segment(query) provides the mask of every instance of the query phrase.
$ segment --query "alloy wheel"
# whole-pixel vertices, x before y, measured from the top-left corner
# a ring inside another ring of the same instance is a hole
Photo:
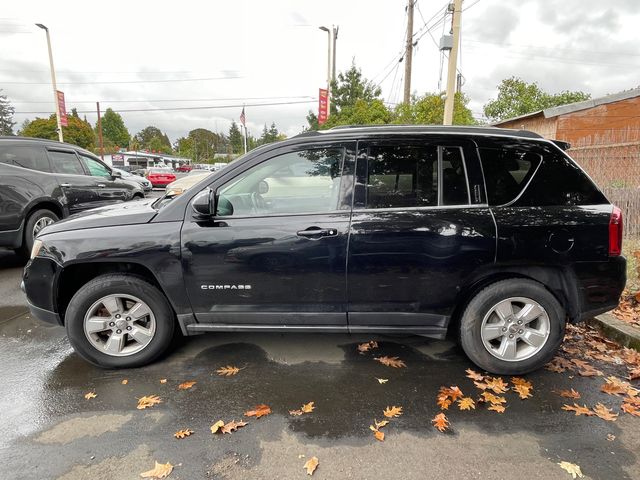
[[[42,217],[35,222],[33,229],[33,238],[35,239],[38,233],[45,227],[54,223],[55,222],[53,218],[44,216],[46,217]]]

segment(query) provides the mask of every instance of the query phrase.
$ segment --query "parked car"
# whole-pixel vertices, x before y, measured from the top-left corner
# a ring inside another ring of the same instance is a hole
[[[136,183],[140,184],[144,191],[144,192],[148,192],[152,190],[152,185],[150,181],[145,178],[121,169],[122,168],[112,168],[113,171],[119,173],[124,180],[136,182]]]
[[[131,172],[134,175],[138,176],[145,177],[148,171],[148,169],[144,168],[140,169],[136,169]]]
[[[178,166],[176,169],[177,172],[189,172],[194,168],[190,165],[188,164],[185,164]]]
[[[44,226],[81,211],[137,198],[144,198],[144,193],[139,184],[123,180],[120,176],[93,154],[74,145],[39,139],[18,137],[0,137],[0,246],[14,249],[20,254],[28,258],[35,237]]]
[[[165,189],[165,194],[169,196],[173,196],[181,194],[199,182],[205,177],[212,174],[212,172],[208,170],[193,169],[185,176],[167,185]]]
[[[576,322],[616,307],[625,283],[625,258],[621,256],[622,214],[558,145],[531,132],[492,128],[383,126],[342,128],[305,133],[287,140],[257,148],[168,202],[149,200],[130,205],[107,207],[48,226],[39,235],[24,273],[24,286],[34,317],[65,326],[70,343],[83,358],[102,367],[133,367],[149,363],[166,351],[176,331],[186,335],[219,331],[334,332],[414,334],[437,338],[453,333],[470,359],[483,370],[504,375],[525,374],[551,361],[563,339],[566,322]]]
[[[151,182],[154,188],[159,187],[165,187],[172,182],[176,180],[176,175],[168,169],[154,167],[148,170],[146,174],[146,178]]]

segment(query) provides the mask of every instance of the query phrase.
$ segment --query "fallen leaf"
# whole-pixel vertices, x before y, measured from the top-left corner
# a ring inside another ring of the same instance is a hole
[[[494,393],[499,394],[505,393],[508,389],[508,385],[502,378],[498,377],[489,377],[485,380],[486,386],[487,384],[487,389],[492,390]]]
[[[254,410],[251,410],[244,413],[244,415],[249,417],[253,416],[257,418],[268,415],[268,414],[272,413],[270,407],[264,404],[261,404],[254,407]]]
[[[390,418],[399,417],[403,413],[402,411],[402,407],[393,406],[391,407],[387,406],[383,413],[385,417]]]
[[[127,385],[128,383],[128,379],[123,379],[121,382],[122,385]]]
[[[469,397],[465,397],[459,400],[458,401],[458,405],[460,410],[466,410],[475,409],[475,403],[473,399]]]
[[[198,382],[194,381],[187,381],[178,385],[178,390],[186,390],[191,388]]]
[[[492,403],[490,404],[497,405],[506,403],[506,399],[504,397],[498,396],[495,395],[490,392],[486,392],[481,393],[482,401]]]
[[[608,434],[607,435],[607,440],[610,441],[614,441],[616,437],[616,436],[610,433]]]
[[[640,409],[635,405],[631,403],[629,403],[625,401],[622,405],[621,408],[622,411],[633,416],[640,417]]]
[[[445,414],[441,412],[441,413],[437,414],[432,420],[433,426],[441,432],[443,432],[449,428],[450,424]]]
[[[568,369],[573,369],[574,364],[573,366],[572,362],[562,357],[557,356],[545,366],[546,369],[557,373],[560,373],[564,372]]]
[[[578,478],[582,478],[584,477],[579,466],[569,462],[563,461],[558,463],[559,466],[570,474],[571,474],[573,479]]]
[[[304,413],[311,413],[315,408],[314,403],[313,401],[306,404],[305,404],[301,407],[301,411]]]
[[[374,433],[374,437],[379,441],[384,441],[385,436],[384,432],[377,430],[376,430],[372,433]]]
[[[576,403],[575,402],[572,406],[570,405],[564,404],[561,408],[562,410],[575,412],[575,415],[578,416],[582,415],[591,416],[595,415],[593,411],[590,410],[592,409],[587,408],[586,405],[581,406]]]
[[[635,380],[640,378],[640,367],[635,367],[637,368],[630,369],[629,372],[629,377],[627,377],[631,380]]]
[[[96,398],[96,396],[97,396],[95,392],[89,392],[84,395],[84,398],[88,400],[91,399]]]
[[[302,410],[291,410],[290,409],[289,414],[295,416],[299,416],[303,415],[303,414]]]
[[[362,354],[373,349],[374,349],[378,348],[378,343],[375,341],[370,341],[365,343],[359,344],[357,348],[360,353]]]
[[[379,422],[375,419],[374,420],[374,429],[377,430],[386,426],[389,422],[388,420],[384,420]]]
[[[237,374],[241,369],[237,367],[233,366],[227,366],[217,369],[216,371],[219,376],[232,376]]]
[[[377,380],[380,384],[384,384],[388,382],[388,379],[378,378],[376,378]]]
[[[138,399],[138,402],[137,409],[145,409],[161,403],[162,401],[159,396],[153,395],[149,395],[151,396],[144,396]]]
[[[498,404],[491,404],[488,408],[488,410],[495,411],[499,413],[504,413],[504,412],[506,409],[507,408],[502,405]]]
[[[314,456],[314,457],[311,458],[304,464],[303,469],[306,469],[307,473],[307,475],[313,475],[314,471],[318,468],[319,462],[318,458]]]
[[[466,373],[467,373],[466,377],[472,379],[472,380],[480,382],[484,380],[484,376],[473,370],[469,368],[470,369],[466,369]]]
[[[580,393],[575,390],[572,387],[571,390],[561,390],[557,392],[556,393],[562,397],[567,398],[578,399],[582,398],[581,397]]]
[[[234,420],[232,421],[227,423],[221,427],[220,428],[220,432],[224,434],[230,434],[235,431],[239,428],[243,427],[249,423],[247,422],[241,421],[237,422]]]
[[[148,471],[141,473],[139,477],[146,478],[165,478],[171,474],[173,467],[170,463],[162,464],[155,461],[155,467]]]
[[[520,398],[524,400],[525,399],[532,397],[531,391],[530,393],[531,388],[525,385],[521,384],[514,387],[513,386],[513,390],[517,392]]]
[[[381,357],[377,357],[373,359],[377,361],[384,365],[395,368],[399,368],[406,367],[406,364],[401,360],[397,357],[392,357],[385,356]]]
[[[619,414],[613,414],[612,410],[607,407],[601,403],[599,403],[593,408],[593,412],[600,418],[604,420],[611,421],[615,421]]]
[[[160,378],[160,382],[161,384],[165,384],[167,383],[167,379],[165,378],[161,379]]]
[[[186,429],[180,430],[174,433],[174,437],[178,439],[182,439],[189,436],[194,433],[194,431],[188,428]]]
[[[603,374],[602,372],[596,369],[589,363],[579,359],[572,359],[571,362],[579,368],[578,373],[579,375],[588,377],[593,376],[602,376]]]
[[[210,429],[212,433],[216,433],[224,426],[225,422],[221,420],[219,420],[212,425],[211,425]]]
[[[601,391],[608,394],[613,395],[617,395],[621,396],[629,394],[636,390],[629,383],[621,380],[614,376],[610,376],[605,379],[606,383],[601,386]]]
[[[442,410],[447,410],[452,403],[452,401],[447,394],[439,394],[437,397],[437,404],[440,408]]]
[[[511,380],[514,386],[520,386],[518,385],[524,386],[530,389],[533,389],[533,384],[532,386],[531,382],[519,377],[512,377]]]

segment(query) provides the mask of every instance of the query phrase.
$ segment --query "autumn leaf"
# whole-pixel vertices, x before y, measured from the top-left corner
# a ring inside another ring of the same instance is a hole
[[[616,437],[616,436],[610,433],[608,434],[607,435],[607,440],[610,441],[614,441]]]
[[[216,373],[220,376],[233,376],[237,374],[241,369],[237,367],[233,366],[226,366],[220,368],[216,370]]]
[[[442,410],[447,410],[452,403],[452,401],[447,394],[439,394],[437,397],[437,404],[440,408]]]
[[[559,466],[563,469],[567,471],[571,475],[573,479],[578,478],[582,478],[584,477],[579,466],[569,462],[563,461],[558,463]]]
[[[310,413],[315,409],[314,402],[310,402],[306,404],[305,404],[301,407],[301,411],[304,413]]]
[[[375,341],[370,341],[365,343],[359,344],[357,348],[360,354],[361,353],[362,354],[373,349],[377,349],[379,344]]]
[[[433,426],[441,432],[443,432],[449,428],[450,424],[445,414],[441,412],[441,413],[437,414],[432,420]]]
[[[484,380],[484,376],[473,370],[469,368],[470,369],[466,369],[466,373],[467,373],[466,377],[472,379],[472,380],[480,382]]]
[[[610,395],[617,395],[622,396],[627,394],[631,388],[633,389],[629,383],[621,380],[614,376],[610,376],[605,379],[606,383],[601,386],[601,391]]]
[[[148,471],[141,473],[139,477],[146,478],[165,478],[171,474],[173,467],[170,463],[162,464],[155,461],[155,467]]]
[[[403,414],[402,410],[402,407],[393,406],[391,407],[387,406],[383,413],[385,417],[390,418],[398,417]]]
[[[488,410],[495,411],[499,413],[504,413],[504,412],[506,409],[507,408],[502,405],[498,404],[491,404],[488,408]]]
[[[631,403],[625,401],[622,405],[621,408],[622,411],[633,416],[640,417],[640,408],[637,406]]]
[[[194,431],[188,428],[186,429],[180,430],[174,433],[174,437],[178,439],[182,439],[187,437],[194,433]]]
[[[580,393],[575,390],[572,387],[571,390],[561,390],[557,392],[556,393],[562,397],[567,398],[578,399],[582,398],[581,397]]]
[[[466,410],[475,409],[475,403],[473,399],[469,397],[465,397],[459,400],[458,401],[458,405],[460,410]]]
[[[221,420],[219,420],[212,425],[211,425],[210,429],[212,433],[217,433],[225,424],[225,422]]]
[[[373,433],[375,438],[379,441],[384,441],[385,436],[384,432],[377,430],[376,429]]]
[[[302,410],[290,410],[289,413],[290,415],[295,416],[299,416],[303,415],[303,414]]]
[[[531,391],[530,393],[531,388],[525,385],[521,384],[514,387],[513,386],[513,390],[517,392],[520,398],[524,400],[525,399],[532,397]]]
[[[318,468],[319,462],[318,458],[314,456],[314,457],[311,458],[304,464],[303,469],[306,469],[307,473],[307,475],[313,475],[314,471]]]
[[[85,399],[89,400],[95,398],[97,396],[95,392],[89,392],[84,395],[84,396]]]
[[[376,378],[377,380],[380,384],[384,384],[388,382],[388,379],[378,378]]]
[[[159,382],[162,384],[166,384],[167,383],[167,379],[165,378],[162,379],[161,378]]]
[[[604,420],[611,421],[615,421],[619,414],[613,414],[611,409],[607,408],[606,406],[601,403],[599,403],[593,408],[593,412],[600,418]]]
[[[377,430],[384,427],[389,424],[389,422],[388,420],[384,420],[379,422],[375,419],[374,420],[375,430]]]
[[[533,389],[533,385],[528,381],[522,378],[518,377],[512,377],[511,379],[511,383],[515,386],[523,386],[529,389]]]
[[[162,401],[159,396],[153,395],[149,395],[151,396],[144,396],[138,399],[138,402],[137,409],[145,409],[161,403]]]
[[[629,370],[629,377],[627,377],[631,380],[635,380],[640,378],[640,366]]]
[[[579,359],[572,359],[571,362],[579,369],[578,372],[579,375],[588,377],[593,376],[602,376],[603,374],[602,372],[596,369],[589,363]]]
[[[497,405],[505,403],[506,403],[506,399],[504,397],[498,396],[495,395],[490,392],[482,392],[481,397],[482,397],[482,401],[492,403],[490,404]]]
[[[224,434],[230,434],[235,431],[239,428],[243,427],[249,423],[247,422],[241,421],[237,422],[234,420],[232,421],[227,423],[221,427],[220,428],[220,432]]]
[[[557,356],[545,366],[546,369],[557,373],[562,373],[569,369],[573,369],[574,364],[573,366],[572,362],[562,357]]]
[[[122,385],[127,385],[128,383],[128,379],[123,379],[121,382]]]
[[[562,410],[575,412],[576,417],[577,416],[584,415],[589,416],[593,416],[594,414],[590,409],[586,407],[586,405],[581,406],[576,403],[575,402],[572,406],[570,405],[564,404],[561,408]]]
[[[487,389],[492,390],[494,393],[499,394],[505,393],[508,389],[508,385],[502,378],[498,377],[490,377],[484,380],[487,386]]]
[[[187,381],[178,385],[178,390],[186,390],[191,388],[198,382],[194,381]]]
[[[392,357],[385,356],[381,357],[377,357],[373,359],[385,365],[394,368],[399,368],[406,367],[406,364],[401,360],[397,357]]]
[[[257,418],[268,415],[268,414],[272,413],[270,407],[264,404],[261,404],[254,407],[254,410],[251,410],[244,413],[244,415],[249,417],[253,416]]]

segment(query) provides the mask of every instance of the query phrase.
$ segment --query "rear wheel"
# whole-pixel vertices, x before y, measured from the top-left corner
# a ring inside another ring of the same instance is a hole
[[[25,224],[23,242],[21,247],[16,250],[17,254],[26,259],[28,259],[30,256],[34,241],[38,233],[45,227],[59,220],[59,217],[52,211],[45,209],[39,209],[30,214]]]
[[[468,356],[476,365],[489,372],[507,375],[522,374],[538,369],[552,359],[564,336],[565,322],[565,311],[555,297],[542,285],[534,281],[525,279],[512,279],[494,283],[479,292],[468,304],[461,319],[460,332],[461,345]]]
[[[65,316],[65,323],[69,340],[78,354],[89,362],[101,367],[114,368],[142,366],[155,360],[167,350],[172,340],[175,327],[174,313],[163,293],[142,278],[130,275],[105,275],[91,280],[76,293],[69,304]]]

